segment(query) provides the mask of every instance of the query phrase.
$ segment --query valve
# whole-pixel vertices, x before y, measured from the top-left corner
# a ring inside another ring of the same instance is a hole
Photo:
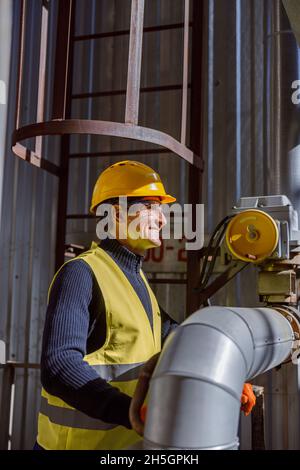
[[[235,258],[252,263],[260,263],[271,256],[275,249],[278,243],[279,234],[277,225],[274,219],[266,213],[262,211],[253,209],[255,210],[246,210],[234,216],[228,225],[226,232],[226,242],[229,250]]]

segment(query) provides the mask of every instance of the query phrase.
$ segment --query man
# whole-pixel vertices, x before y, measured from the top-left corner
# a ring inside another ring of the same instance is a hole
[[[150,357],[160,352],[161,342],[177,324],[161,310],[141,268],[144,251],[160,244],[159,233],[166,221],[161,208],[161,204],[173,202],[175,198],[167,194],[158,174],[151,168],[139,162],[125,161],[112,165],[101,174],[95,186],[92,199],[91,212],[95,214],[99,205],[108,201],[113,205],[117,239],[109,238],[101,241],[100,245],[93,244],[91,249],[64,265],[55,276],[49,291],[49,299],[43,341],[41,366],[42,394],[38,426],[37,449],[122,449],[134,445],[140,438],[132,428],[129,419],[129,407],[140,370]],[[127,196],[129,205],[139,203],[144,204],[136,215],[124,214],[118,200],[119,196]],[[130,228],[137,217],[138,221],[136,233]]]

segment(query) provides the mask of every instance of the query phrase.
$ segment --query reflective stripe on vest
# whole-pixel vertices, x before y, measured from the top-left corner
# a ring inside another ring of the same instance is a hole
[[[115,424],[106,423],[100,420],[92,418],[85,414],[75,409],[64,408],[48,404],[47,398],[41,397],[41,401],[40,412],[48,417],[50,421],[56,424],[69,427],[76,428],[86,429],[91,430],[109,430],[118,426]]]
[[[92,365],[93,369],[100,375],[100,377],[107,381],[112,382],[121,382],[134,380],[138,379],[139,374],[142,369],[144,365],[144,362],[140,363],[132,364],[125,364],[103,365]]]

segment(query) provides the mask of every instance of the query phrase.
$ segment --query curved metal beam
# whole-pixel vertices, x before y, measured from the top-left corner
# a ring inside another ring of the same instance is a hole
[[[159,145],[173,152],[191,164],[196,166],[202,169],[202,162],[198,156],[185,146],[172,137],[165,133],[157,130],[130,124],[96,120],[86,120],[71,119],[67,120],[55,120],[36,123],[22,127],[14,131],[12,139],[12,150],[18,156],[29,161],[35,165],[46,169],[44,164],[40,161],[48,162],[35,154],[33,158],[27,156],[32,153],[20,144],[22,140],[39,136],[50,135],[79,134],[85,134],[102,135],[118,137],[143,141]]]

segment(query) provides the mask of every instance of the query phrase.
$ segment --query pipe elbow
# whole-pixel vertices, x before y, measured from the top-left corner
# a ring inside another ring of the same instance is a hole
[[[273,309],[262,308],[252,309],[217,307],[209,307],[200,310],[192,315],[167,339],[150,384],[148,412],[144,435],[144,443],[147,448],[214,449],[236,449],[238,445],[237,433],[240,411],[240,398],[244,381],[281,363],[290,353],[293,342],[293,331],[288,321]]]

